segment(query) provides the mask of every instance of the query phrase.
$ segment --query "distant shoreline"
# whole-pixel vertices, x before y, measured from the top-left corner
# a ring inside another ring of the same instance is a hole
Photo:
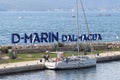
[[[5,46],[1,46],[0,48],[3,49],[11,49],[17,53],[23,53],[38,52],[53,51],[57,51],[55,50],[62,51],[60,50],[65,51],[74,51],[78,48],[77,47],[76,43],[70,44],[71,43],[66,44],[62,43],[57,43],[55,44],[49,44],[44,45],[42,44],[43,45],[39,44],[23,45],[19,45]],[[120,42],[94,42],[96,43],[92,43],[92,45],[95,51],[96,50],[101,50],[112,49],[117,48],[115,49],[120,49]],[[80,49],[82,47],[83,48],[85,44],[86,47],[86,44],[84,43],[80,43]],[[91,46],[87,44],[89,48]]]

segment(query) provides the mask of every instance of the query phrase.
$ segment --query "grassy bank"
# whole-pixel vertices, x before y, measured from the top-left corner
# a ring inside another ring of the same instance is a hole
[[[54,53],[22,53],[20,54],[21,53],[17,54],[16,53],[17,57],[16,59],[8,59],[0,60],[0,64],[7,63],[21,62],[25,61],[29,61],[38,60],[44,55],[45,55],[49,54],[51,58],[57,57],[56,56],[56,54]],[[87,52],[87,54],[92,54],[103,53],[107,51],[120,51],[120,49],[110,49],[106,50],[97,50],[93,52]],[[82,55],[85,53],[81,52],[80,53],[73,51],[68,51],[66,52],[65,53],[65,57],[70,56],[73,54],[76,55]],[[10,55],[7,54],[2,55],[7,57]]]
[[[57,56],[55,53],[22,53],[20,54],[21,53],[17,54],[16,53],[17,57],[16,59],[5,59],[0,61],[1,65],[3,63],[7,63],[20,62],[27,61],[40,60],[38,59],[42,58],[43,55],[45,55],[49,54],[51,58],[53,58]],[[65,52],[64,56],[67,57],[73,55],[71,54],[78,55],[83,55],[83,52],[77,53],[79,52],[68,51],[70,52]],[[92,54],[104,52],[102,51],[98,50],[100,51],[96,51],[92,53],[90,52],[88,52],[88,54]],[[7,54],[2,55],[7,57],[10,55]]]

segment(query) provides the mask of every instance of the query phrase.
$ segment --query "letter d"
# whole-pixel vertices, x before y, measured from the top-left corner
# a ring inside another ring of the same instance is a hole
[[[20,35],[16,33],[14,34],[12,34],[12,44],[17,43],[21,42],[20,41]]]

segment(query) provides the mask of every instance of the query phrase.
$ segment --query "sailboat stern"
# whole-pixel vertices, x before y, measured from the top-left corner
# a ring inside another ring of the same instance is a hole
[[[58,63],[54,62],[45,62],[45,67],[48,69],[56,69],[56,64]]]

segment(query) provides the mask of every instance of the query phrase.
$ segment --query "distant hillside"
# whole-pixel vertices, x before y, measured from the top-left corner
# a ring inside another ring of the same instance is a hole
[[[39,11],[43,10],[41,11],[52,10],[59,10],[57,9],[62,10],[69,10],[75,8],[75,1],[77,0],[56,0],[58,1],[54,0],[0,0],[0,11]],[[99,9],[106,8],[116,8],[118,7],[119,9],[120,5],[120,0],[83,0],[84,7],[87,8],[93,8],[91,9],[97,8],[101,8]]]

